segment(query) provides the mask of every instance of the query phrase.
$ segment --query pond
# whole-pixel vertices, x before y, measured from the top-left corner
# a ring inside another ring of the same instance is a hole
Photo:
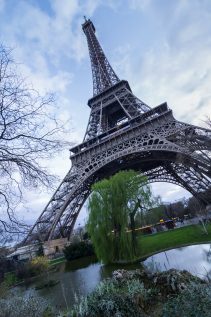
[[[204,279],[211,278],[211,244],[202,244],[198,245],[194,245],[186,247],[183,247],[159,253],[148,258],[144,263],[149,269],[157,271],[164,271],[173,268],[181,270],[186,270],[195,275],[199,277]]]
[[[58,284],[50,288],[46,288],[34,291],[34,287],[44,280],[39,278],[25,290],[22,286],[21,289],[22,292],[34,292],[50,301],[55,306],[60,309],[65,309],[75,303],[77,297],[90,293],[100,281],[107,277],[111,276],[113,271],[122,268],[129,270],[141,268],[142,264],[146,265],[151,270],[158,270],[162,271],[172,268],[183,270],[183,269],[187,270],[193,274],[203,278],[211,277],[211,244],[202,244],[200,245],[195,245],[171,250],[159,253],[150,257],[143,262],[127,265],[114,265],[106,266],[98,263],[94,257],[85,258],[75,261],[63,263],[57,266],[57,272],[50,274],[50,279],[58,280]]]

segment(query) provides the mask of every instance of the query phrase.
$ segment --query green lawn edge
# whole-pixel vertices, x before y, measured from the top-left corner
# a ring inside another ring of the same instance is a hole
[[[144,236],[138,236],[138,246],[137,257],[132,261],[125,261],[125,264],[138,262],[143,261],[152,256],[161,252],[162,252],[177,248],[194,245],[206,243],[211,243],[211,224],[206,226],[208,234],[205,233],[201,225],[191,225],[173,229],[166,231]],[[66,262],[65,256],[60,258],[54,259],[49,260],[51,266],[52,266]],[[67,262],[72,262],[71,260]],[[124,263],[121,261],[122,265]]]
[[[157,233],[149,236],[138,236],[138,259],[135,261],[142,261],[149,257],[158,253],[170,250],[176,248],[182,247],[199,244],[207,243],[211,242],[211,224],[205,227],[207,228],[208,234],[204,233],[202,226],[198,225],[191,225],[162,232]]]
[[[53,259],[50,259],[49,262],[50,266],[52,266],[63,263],[64,262],[66,262],[66,260],[64,256],[61,257]]]

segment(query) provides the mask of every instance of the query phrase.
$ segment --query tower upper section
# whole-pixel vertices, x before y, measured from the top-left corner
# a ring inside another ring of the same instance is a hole
[[[85,18],[85,22],[82,25],[83,30],[86,36],[88,45],[92,71],[93,81],[93,95],[95,96],[101,93],[106,89],[114,85],[120,81],[119,79],[112,68],[106,57],[102,48],[100,45],[98,40],[95,34],[95,28],[93,24],[90,19]]]

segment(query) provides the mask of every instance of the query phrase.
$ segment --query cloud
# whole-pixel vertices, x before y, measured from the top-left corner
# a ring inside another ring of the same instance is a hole
[[[1,22],[1,39],[8,47],[14,47],[13,55],[14,59],[18,64],[18,72],[21,72],[26,81],[42,94],[49,92],[54,92],[58,106],[57,111],[57,117],[65,121],[71,117],[78,116],[75,105],[76,101],[71,99],[70,93],[74,75],[74,67],[81,62],[88,53],[85,38],[81,30],[82,16],[85,12],[90,17],[99,5],[99,1],[87,1],[86,3],[75,0],[63,0],[61,5],[61,1],[55,0],[50,1],[51,10],[43,10],[40,6],[27,1],[20,1],[13,6],[13,10],[9,11],[10,2],[7,2],[6,13],[8,23]],[[28,223],[33,223],[40,214],[45,205],[53,194],[45,191],[29,191],[25,190],[24,193],[25,202],[19,206],[19,216],[24,218]],[[48,166],[49,170],[62,178],[66,175],[71,165],[69,158],[69,149],[59,154],[50,161],[42,161],[43,166]],[[86,128],[78,128],[78,119],[76,130],[70,132],[70,135],[64,137],[69,141],[80,143],[82,138],[81,130]],[[0,0],[0,9],[3,8],[3,1]],[[29,213],[25,210],[25,206],[31,212]]]
[[[129,5],[131,9],[135,10],[139,9],[137,10],[145,11],[148,7],[149,9],[150,3],[151,5],[151,0],[129,0]]]
[[[74,93],[77,76],[84,77],[79,73],[85,66],[84,62],[89,63],[87,45],[84,35],[81,30],[84,15],[91,17],[99,12],[108,15],[108,23],[113,27],[109,12],[115,16],[115,23],[119,23],[118,17],[128,14],[127,9],[139,18],[136,28],[134,17],[134,28],[126,41],[126,33],[118,35],[123,39],[118,48],[114,42],[112,48],[116,56],[114,66],[120,78],[127,79],[136,95],[151,106],[155,106],[166,101],[172,109],[176,118],[183,121],[201,125],[205,115],[210,114],[211,102],[210,84],[211,80],[211,61],[210,57],[211,43],[211,14],[209,8],[210,0],[176,1],[167,1],[165,6],[159,5],[166,1],[132,0],[127,2],[118,0],[110,0],[105,2],[101,0],[62,0],[53,0],[48,2],[49,8],[45,10],[39,3],[25,0],[15,2],[12,9],[9,6],[10,1],[0,0],[0,14],[3,9],[7,13],[5,23],[2,14],[1,31],[1,39],[9,46],[14,47],[14,59],[20,63],[19,67],[26,78],[42,93],[50,90],[55,92],[60,109],[57,115],[62,118],[72,117],[75,123],[75,131],[71,133],[70,138],[77,142],[81,142],[86,124],[88,113],[80,103],[82,99],[78,100]],[[156,193],[160,191],[165,200],[176,199],[187,194],[183,189],[172,185],[165,184],[161,186],[155,184]],[[70,164],[68,151],[56,158],[49,164],[52,169],[63,177],[69,169]],[[34,195],[26,194],[37,217],[50,196],[45,193]],[[80,83],[78,96],[84,94],[86,84]],[[125,19],[124,23],[131,23]],[[144,18],[142,23],[140,16]],[[144,31],[140,34],[140,29]]]
[[[147,96],[152,105],[156,105],[164,101],[168,101],[169,106],[174,110],[174,113],[178,119],[182,119],[195,124],[199,124],[203,116],[209,114],[211,103],[211,96],[209,87],[209,83],[211,79],[211,73],[209,69],[211,65],[208,61],[206,65],[206,59],[209,53],[208,50],[201,53],[200,52],[196,55],[191,53],[174,55],[167,53],[156,54],[155,50],[151,52],[144,58],[144,65],[141,70],[144,80],[140,83],[136,83],[136,89],[140,91],[146,91],[152,94]],[[207,72],[207,78],[202,82],[201,77],[206,70]],[[203,110],[199,105],[203,102],[204,105]],[[207,101],[207,105],[202,101],[206,99]]]
[[[19,42],[27,55],[33,58],[34,52],[38,52],[44,56],[49,56],[52,63],[56,66],[60,63],[62,58],[66,56],[69,58],[74,58],[79,59],[83,54],[81,47],[77,50],[78,45],[74,46],[74,42],[82,38],[77,27],[75,32],[73,29],[73,18],[78,12],[78,8],[77,1],[63,1],[63,6],[59,5],[59,1],[51,1],[52,5],[53,15],[50,16],[49,14],[43,11],[38,7],[24,1],[15,7],[16,14],[13,17],[12,23],[7,27],[7,31],[15,43]],[[20,14],[23,17],[20,19]]]
[[[191,197],[191,194],[180,186],[169,183],[153,183],[152,185],[151,183],[152,191],[156,197],[157,195],[161,196],[161,198],[163,202],[171,202],[179,200],[183,198],[184,197],[189,198],[187,197]]]
[[[135,93],[135,94],[151,106],[155,106],[165,101],[167,101],[176,118],[194,124],[201,125],[206,115],[210,115],[211,103],[211,94],[210,90],[211,74],[211,61],[210,57],[211,43],[209,34],[211,33],[211,13],[207,9],[205,5],[199,5],[199,1],[193,1],[187,7],[187,2],[178,1],[178,7],[174,8],[176,13],[172,13],[170,17],[171,21],[168,26],[163,22],[159,22],[160,33],[158,40],[155,38],[149,39],[150,45],[143,50],[140,38],[136,48],[134,48],[126,49],[117,62],[118,73],[121,73],[123,78],[128,78]],[[148,15],[150,20],[155,16]],[[183,14],[180,13],[183,8]]]

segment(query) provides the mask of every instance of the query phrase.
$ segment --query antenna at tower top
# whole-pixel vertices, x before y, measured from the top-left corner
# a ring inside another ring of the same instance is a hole
[[[85,16],[84,17],[85,21],[82,25],[82,28],[86,36],[88,45],[92,71],[93,81],[93,94],[94,96],[98,94],[99,94],[108,88],[114,85],[120,81],[118,77],[115,73],[106,57],[102,48],[95,34],[95,29],[94,25],[90,19],[87,20]]]

